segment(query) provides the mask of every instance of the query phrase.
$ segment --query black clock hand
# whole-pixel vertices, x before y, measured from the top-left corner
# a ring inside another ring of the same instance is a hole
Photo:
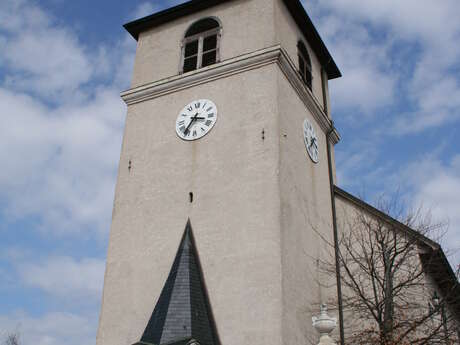
[[[193,120],[195,121],[200,120],[204,120],[207,118],[203,117],[199,117],[199,112],[198,112],[194,115]]]
[[[194,121],[194,120],[193,116],[189,124],[185,130],[184,132],[184,136],[185,134],[186,136],[189,131],[189,127],[190,128]]]
[[[191,119],[190,123],[189,124],[185,130],[184,133],[184,135],[188,135],[186,134],[188,133],[190,128],[193,123],[194,122],[195,122],[199,114],[197,112]]]

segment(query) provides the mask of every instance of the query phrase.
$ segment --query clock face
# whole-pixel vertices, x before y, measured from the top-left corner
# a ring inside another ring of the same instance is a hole
[[[311,159],[314,163],[318,163],[319,161],[319,144],[317,136],[315,131],[314,128],[310,122],[306,119],[303,124],[303,128],[304,140],[307,151]]]
[[[189,141],[196,140],[204,136],[212,129],[216,122],[217,118],[217,107],[212,101],[205,99],[200,99],[192,102],[185,106],[179,114],[176,121],[176,133],[181,139]]]

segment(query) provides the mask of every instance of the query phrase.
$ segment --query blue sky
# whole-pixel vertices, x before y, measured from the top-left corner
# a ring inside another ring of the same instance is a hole
[[[121,24],[182,1],[124,1],[2,0],[0,6],[0,157],[3,162],[0,177],[0,336],[9,331],[20,331],[24,345],[94,344],[97,325],[116,174],[126,108],[119,97],[119,92],[128,88],[136,42],[123,31]],[[393,0],[306,0],[305,6],[344,75],[330,83],[333,116],[343,139],[336,147],[339,186],[371,201],[383,192],[391,194],[398,190],[409,206],[430,208],[434,220],[449,220],[449,232],[443,243],[446,249],[454,250],[460,247],[460,46],[460,3],[456,0],[435,1]],[[452,257],[452,262],[460,262],[458,253]]]

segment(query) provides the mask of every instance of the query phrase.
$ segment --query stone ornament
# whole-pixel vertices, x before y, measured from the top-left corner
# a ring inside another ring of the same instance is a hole
[[[312,317],[312,322],[313,327],[317,330],[320,335],[320,343],[317,345],[335,345],[334,340],[329,336],[335,328],[337,324],[337,319],[329,316],[327,312],[327,305],[322,303],[320,310],[320,315],[317,317]]]

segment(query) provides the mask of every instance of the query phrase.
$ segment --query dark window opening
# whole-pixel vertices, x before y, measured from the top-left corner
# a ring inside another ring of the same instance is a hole
[[[213,64],[216,63],[216,52],[215,50],[204,54],[203,53],[202,66],[203,67],[205,67]]]
[[[192,41],[186,44],[184,54],[185,57],[188,57],[199,54],[198,53],[198,40],[194,40],[196,41]]]
[[[303,81],[310,90],[312,90],[312,71],[311,60],[307,50],[304,44],[300,41],[298,43],[299,71],[301,77]]]
[[[200,20],[192,25],[187,31],[185,35],[186,38],[207,31],[214,29],[219,28],[219,23],[214,19],[210,18],[207,18]]]
[[[215,50],[217,47],[217,35],[214,35],[204,38],[203,43],[203,51]]]
[[[195,56],[184,60],[183,72],[185,73],[191,71],[195,70],[197,67],[197,60],[198,62],[197,56]]]

